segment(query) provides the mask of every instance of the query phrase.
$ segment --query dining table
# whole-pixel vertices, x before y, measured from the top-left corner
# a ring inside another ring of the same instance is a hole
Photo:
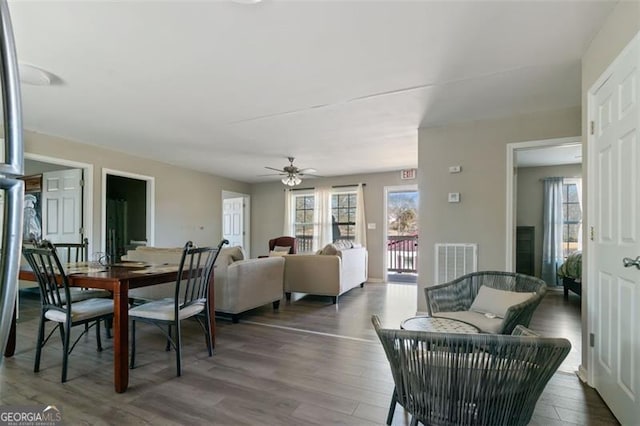
[[[117,393],[122,393],[127,390],[129,379],[129,322],[128,318],[129,300],[129,290],[171,282],[177,282],[179,265],[128,265],[124,264],[108,266],[94,265],[87,262],[65,264],[65,270],[70,286],[74,287],[104,289],[112,293],[114,310],[113,329],[114,386]],[[211,277],[209,285],[208,303],[212,344],[215,346],[215,332],[214,273]],[[16,314],[15,308],[9,337],[4,354],[6,358],[14,355],[16,343]],[[19,280],[36,281],[36,277],[32,270],[21,269],[19,273]],[[182,277],[186,278],[187,271]]]

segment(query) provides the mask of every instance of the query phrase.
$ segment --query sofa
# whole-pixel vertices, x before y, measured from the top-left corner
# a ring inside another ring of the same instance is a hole
[[[338,297],[353,288],[358,286],[362,287],[367,280],[368,266],[368,254],[365,247],[352,247],[349,242],[342,244],[329,244],[315,254],[300,254],[284,256],[285,260],[284,290],[288,301],[291,297],[291,293],[304,293],[318,295],[331,296],[334,304],[338,302]]]
[[[248,310],[267,304],[272,303],[274,309],[278,309],[283,293],[284,257],[272,257],[260,259],[247,259],[241,247],[228,247],[221,250],[215,263],[214,280],[215,312],[230,316],[234,323],[238,322],[239,315]],[[138,247],[134,250],[129,250],[123,260],[132,261],[138,261],[156,264],[168,263],[175,264],[179,263],[182,249],[174,249],[151,247]],[[173,282],[161,285],[132,290],[130,293],[133,298],[152,298],[173,297],[174,286]]]

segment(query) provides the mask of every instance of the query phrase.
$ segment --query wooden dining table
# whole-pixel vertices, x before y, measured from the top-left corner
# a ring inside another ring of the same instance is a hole
[[[178,275],[178,265],[154,265],[133,267],[125,266],[121,267],[111,266],[107,268],[97,267],[90,267],[87,263],[67,264],[65,270],[67,274],[70,286],[77,287],[103,289],[110,291],[113,296],[114,311],[113,328],[114,374],[115,392],[122,393],[127,390],[129,375],[129,323],[128,319],[129,299],[129,290],[171,282],[176,282]],[[209,304],[211,339],[215,347],[215,326],[214,281],[212,273],[209,285]],[[11,327],[11,331],[5,351],[5,356],[10,357],[14,355],[16,341],[15,310]],[[20,270],[19,276],[20,280],[36,281],[35,275],[31,270]]]

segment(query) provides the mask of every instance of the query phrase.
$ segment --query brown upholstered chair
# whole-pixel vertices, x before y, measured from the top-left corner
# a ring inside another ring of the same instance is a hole
[[[297,241],[295,237],[283,236],[269,240],[269,251],[274,251],[276,246],[281,247],[289,247],[289,254],[296,254],[297,250]]]

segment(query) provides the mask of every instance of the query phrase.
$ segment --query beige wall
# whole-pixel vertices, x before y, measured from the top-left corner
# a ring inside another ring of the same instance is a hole
[[[516,226],[535,226],[535,253],[534,258],[535,272],[535,276],[540,277],[541,273],[542,252],[543,234],[543,204],[544,200],[543,185],[542,179],[549,177],[581,177],[582,173],[582,164],[573,164],[569,165],[534,167],[524,167],[518,168],[517,177],[517,203]]]
[[[106,168],[154,177],[156,202],[155,207],[155,246],[181,246],[189,239],[198,244],[217,244],[221,238],[221,190],[249,193],[250,185],[243,183],[150,160],[100,148],[95,146],[73,142],[61,138],[25,131],[25,152],[35,154],[85,163],[93,164],[93,236],[92,247],[101,247],[101,212],[102,168]]]
[[[483,270],[504,270],[506,255],[506,144],[510,143],[575,136],[580,134],[580,107],[571,108],[439,127],[419,129],[418,163],[419,167],[418,179],[420,188],[420,233],[418,310],[426,311],[422,288],[434,283],[434,243],[478,243],[478,269]],[[448,192],[460,192],[461,203],[447,203]],[[460,164],[463,173],[450,174],[447,167]]]
[[[588,113],[588,94],[595,82],[622,50],[640,30],[640,1],[621,1],[616,7],[591,43],[582,58],[582,129],[586,129],[589,120]],[[588,330],[589,317],[588,302],[588,291],[583,291],[582,296],[582,318],[583,330]],[[589,353],[588,340],[588,333],[583,332],[582,350],[583,368],[587,367],[587,361]],[[588,206],[588,171],[585,167],[583,178],[583,203]],[[588,165],[588,152],[589,148],[586,130],[582,132],[583,140],[583,163]],[[588,252],[589,247],[587,243],[583,248],[583,260],[587,265],[589,257]],[[589,274],[583,274],[583,287],[587,288],[589,284]],[[583,241],[588,241],[588,226],[583,226]],[[583,223],[589,223],[587,211],[583,219]],[[583,270],[588,271],[586,264]]]
[[[400,171],[396,172],[345,176],[332,178],[312,179],[305,180],[300,186],[304,188],[316,186],[324,186],[366,183],[364,190],[365,210],[367,223],[376,223],[376,230],[367,230],[367,247],[369,255],[369,280],[381,280],[384,275],[385,263],[383,259],[383,245],[386,240],[384,233],[384,186],[413,185],[417,184],[417,180],[400,180]],[[252,255],[255,257],[268,254],[268,240],[281,235],[283,231],[284,197],[285,193],[283,184],[279,182],[271,183],[253,184],[251,193],[252,197],[251,204]]]

